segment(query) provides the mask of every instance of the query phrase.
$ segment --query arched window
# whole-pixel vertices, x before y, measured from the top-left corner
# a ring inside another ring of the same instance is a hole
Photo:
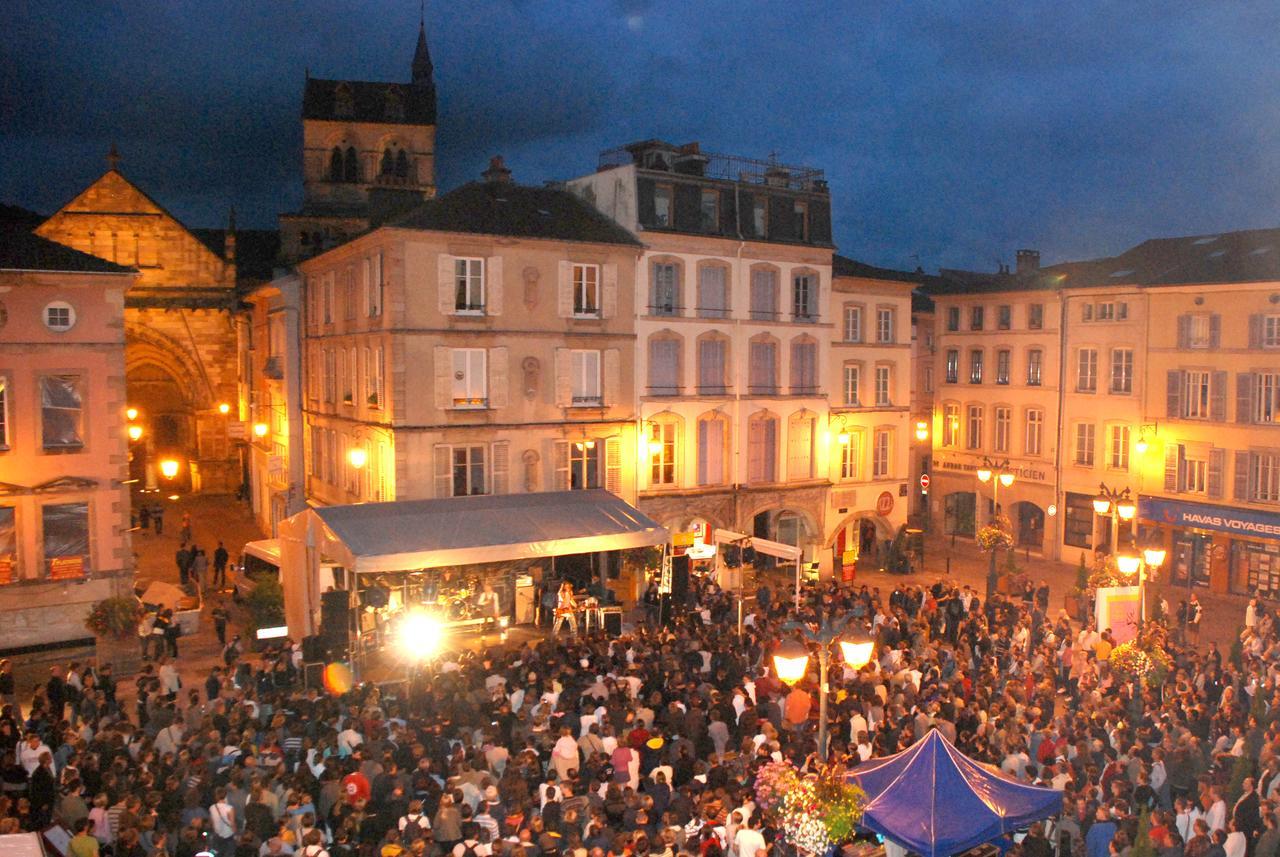
[[[748,390],[755,395],[776,395],[778,391],[778,345],[777,340],[767,335],[760,335],[750,340],[748,359]]]
[[[724,415],[716,411],[711,411],[699,417],[697,425],[697,484],[702,485],[721,485],[728,481],[727,453],[729,448],[728,439],[728,421]]]
[[[650,338],[648,345],[649,355],[648,377],[649,383],[649,396],[670,396],[679,395],[681,388],[681,361],[682,341],[672,334],[658,334]]]
[[[792,340],[790,348],[790,386],[792,395],[815,395],[818,390],[817,343],[812,337],[802,336]]]
[[[729,343],[727,338],[717,333],[708,333],[697,339],[697,387],[699,395],[725,395],[729,386],[729,371],[728,363]]]
[[[748,426],[748,482],[753,484],[777,482],[778,418],[767,411],[759,411],[750,418]]]
[[[388,176],[392,174],[393,170],[393,156],[390,148],[384,149],[380,164],[380,174],[383,176]]]
[[[405,151],[401,149],[396,158],[395,172],[396,176],[403,179],[408,177],[409,167],[408,158]]]
[[[346,149],[344,164],[344,181],[353,183],[359,181],[359,169],[356,151],[353,146]]]
[[[815,416],[811,411],[803,410],[791,416],[788,425],[788,458],[787,477],[792,480],[804,480],[813,478],[814,441],[815,433]]]
[[[678,481],[678,467],[682,428],[682,422],[677,415],[670,413],[662,413],[649,420],[647,447],[650,465],[650,486],[676,485]]]
[[[339,182],[343,180],[343,154],[341,148],[335,146],[331,152],[329,167],[329,180],[333,182]]]

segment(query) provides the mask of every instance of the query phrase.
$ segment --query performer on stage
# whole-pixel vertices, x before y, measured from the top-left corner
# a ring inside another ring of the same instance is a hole
[[[490,583],[486,582],[483,586],[482,590],[476,597],[476,617],[483,619],[496,621],[499,617],[499,597]]]
[[[577,636],[577,623],[576,618],[577,604],[572,584],[566,580],[562,584],[558,592],[552,636],[558,636],[560,628],[567,621],[574,636]]]

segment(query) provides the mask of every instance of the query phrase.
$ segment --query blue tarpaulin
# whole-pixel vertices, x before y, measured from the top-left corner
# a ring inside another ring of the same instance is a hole
[[[1063,810],[1061,790],[1025,785],[1007,779],[963,755],[936,730],[930,730],[925,737],[897,755],[866,761],[849,773],[868,796],[861,825],[926,857],[941,857],[958,854],[1039,820],[1055,816]]]

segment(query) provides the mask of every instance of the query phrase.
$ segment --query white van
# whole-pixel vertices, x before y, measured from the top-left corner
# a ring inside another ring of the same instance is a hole
[[[235,571],[233,583],[234,587],[233,599],[239,601],[248,595],[256,585],[258,581],[267,577],[279,580],[281,561],[281,546],[278,537],[247,542],[242,548],[240,566]],[[336,567],[333,563],[321,562],[319,569],[319,583],[321,592],[336,586],[335,573]]]

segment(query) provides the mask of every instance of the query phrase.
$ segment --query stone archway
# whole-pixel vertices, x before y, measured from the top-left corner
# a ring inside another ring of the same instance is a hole
[[[138,409],[137,423],[144,429],[141,441],[133,445],[132,475],[140,484],[155,485],[159,478],[154,465],[165,458],[178,459],[182,465],[172,487],[188,490],[192,485],[191,464],[201,459],[198,412],[209,407],[208,386],[191,356],[181,345],[158,331],[139,325],[127,325],[125,353],[126,393],[129,406]]]
[[[1045,527],[1045,512],[1036,504],[1029,501],[1019,501],[1011,505],[1011,520],[1015,533],[1016,542],[1019,547],[1041,550],[1043,548]]]

